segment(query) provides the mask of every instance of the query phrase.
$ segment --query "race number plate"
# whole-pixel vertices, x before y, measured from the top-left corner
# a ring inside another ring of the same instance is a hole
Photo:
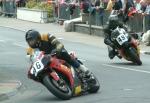
[[[121,45],[125,42],[129,40],[128,39],[126,35],[122,34],[120,34],[116,39],[119,44]]]
[[[44,69],[44,65],[43,64],[41,61],[42,60],[37,60],[33,65],[30,71],[30,73],[36,76],[37,76],[38,73],[43,69]]]

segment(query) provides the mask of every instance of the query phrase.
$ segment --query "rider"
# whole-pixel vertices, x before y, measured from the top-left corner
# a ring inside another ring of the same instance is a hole
[[[127,27],[123,24],[124,23],[120,21],[117,15],[110,15],[108,22],[108,24],[105,28],[104,26],[104,31],[105,37],[104,42],[107,46],[108,44],[109,58],[112,59],[115,57],[116,54],[120,59],[122,57],[117,53],[119,52],[115,51],[115,46],[113,42],[111,40],[111,34],[112,30],[116,29],[116,27],[124,28],[127,32]]]
[[[49,54],[53,51],[51,50],[55,50],[56,52],[57,57],[62,59],[66,61],[75,68],[76,68],[81,71],[84,75],[84,79],[85,77],[87,81],[91,82],[93,79],[92,73],[83,65],[80,64],[77,60],[72,58],[68,53],[66,49],[65,49],[63,44],[56,39],[56,37],[51,34],[46,34],[40,35],[40,33],[38,31],[34,30],[31,29],[26,32],[25,38],[27,43],[28,43],[29,47],[27,50],[27,55],[32,55],[33,51],[38,48],[39,50],[43,51],[47,54]]]

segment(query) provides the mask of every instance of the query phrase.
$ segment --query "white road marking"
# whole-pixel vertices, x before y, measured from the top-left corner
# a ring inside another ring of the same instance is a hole
[[[0,40],[0,42],[7,42],[4,40]]]
[[[60,38],[62,37],[58,38],[58,40],[64,40],[64,38]]]
[[[134,89],[126,88],[122,90],[126,91],[130,91]]]
[[[128,70],[133,71],[144,73],[150,74],[150,71],[140,70],[129,68],[117,66],[110,65],[106,64],[101,64],[108,67],[110,67],[120,69]]]

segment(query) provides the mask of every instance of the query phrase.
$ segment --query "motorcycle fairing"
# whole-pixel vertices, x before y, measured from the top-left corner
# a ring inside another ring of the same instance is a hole
[[[130,42],[130,46],[136,49],[137,51],[138,56],[140,56],[140,49],[136,40],[132,38]],[[132,60],[130,58],[127,54],[126,56],[125,49],[123,48],[119,50],[119,53],[126,59],[130,61]]]
[[[74,79],[72,75],[71,69],[66,66],[61,64],[60,62],[62,62],[60,60],[56,58],[52,58],[51,62],[52,61],[54,61],[50,63],[50,67],[56,70],[57,71],[62,73],[69,79],[71,87],[73,88],[74,86]]]

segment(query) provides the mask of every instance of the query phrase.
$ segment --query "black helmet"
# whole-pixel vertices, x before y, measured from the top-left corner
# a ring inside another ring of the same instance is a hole
[[[108,18],[109,21],[108,22],[110,29],[114,30],[119,24],[119,19],[117,15],[110,15],[109,20]]]
[[[25,38],[28,44],[31,48],[38,48],[39,46],[40,40],[41,42],[41,37],[39,32],[35,30],[28,30],[26,33]]]

